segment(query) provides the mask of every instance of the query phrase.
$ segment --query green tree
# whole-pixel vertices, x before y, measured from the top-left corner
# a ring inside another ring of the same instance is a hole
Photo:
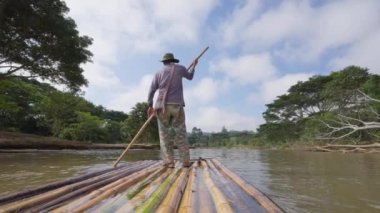
[[[105,136],[104,141],[110,143],[115,143],[120,142],[122,141],[122,137],[121,132],[122,124],[121,122],[113,121],[107,121],[105,124],[104,128],[105,130]]]
[[[201,129],[196,127],[193,127],[191,132],[188,138],[190,145],[198,144],[201,143],[203,135],[203,133]]]
[[[42,99],[45,89],[51,87],[34,81],[29,81],[22,78],[11,78],[13,79],[4,80],[0,85],[0,129],[5,130],[14,130],[29,133],[33,133],[45,135],[49,134],[49,128],[44,124],[37,106]]]
[[[375,95],[380,95],[379,76],[375,75],[369,74],[367,69],[355,66],[350,66],[340,71],[333,72],[327,76],[314,76],[307,81],[303,82],[299,82],[291,87],[286,94],[280,96],[271,103],[267,105],[267,110],[263,113],[266,123],[262,125],[258,128],[258,135],[266,140],[273,141],[296,141],[296,140],[315,137],[326,129],[321,121],[330,119],[340,115],[364,119],[374,115],[368,112],[369,107],[379,110],[379,103],[369,103],[365,101],[363,95],[358,92],[359,89]],[[364,133],[360,136],[364,139],[369,137],[362,137]]]
[[[42,100],[40,106],[41,111],[46,121],[51,127],[53,136],[58,136],[63,129],[67,127],[71,124],[77,122],[77,116],[76,111],[78,103],[80,103],[81,99],[73,94],[71,93],[65,93],[57,91],[50,91]]]
[[[128,114],[128,118],[123,122],[122,131],[123,138],[125,142],[130,142],[140,129],[148,118],[147,115],[148,104],[144,102],[145,103],[138,103],[133,107],[131,112]],[[147,127],[142,135],[140,139],[141,143],[155,143],[159,142],[158,126],[157,123],[156,119],[153,119],[149,125]]]
[[[91,115],[90,113],[86,112],[76,112],[77,118],[77,122],[73,123],[66,128],[61,131],[60,137],[67,139],[74,140],[92,142],[101,142],[105,139],[104,121],[99,118],[99,117]]]
[[[79,36],[75,22],[67,16],[68,9],[64,2],[59,0],[40,0],[36,1],[20,0],[1,0],[0,6],[0,81],[12,76],[18,76],[28,74],[27,77],[32,78],[38,77],[49,80],[54,83],[63,84],[76,91],[82,86],[88,84],[83,75],[83,70],[79,65],[89,61],[92,54],[87,48],[93,42],[88,36]]]

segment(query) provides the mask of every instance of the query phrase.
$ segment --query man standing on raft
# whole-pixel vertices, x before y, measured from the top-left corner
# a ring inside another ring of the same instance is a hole
[[[168,167],[174,167],[174,156],[173,147],[175,142],[179,150],[180,159],[184,167],[190,167],[190,158],[185,121],[185,117],[182,78],[192,80],[194,75],[195,67],[198,62],[197,58],[193,63],[189,70],[188,70],[183,66],[179,64],[179,60],[175,58],[172,53],[165,53],[162,59],[163,65],[160,71],[157,72],[154,77],[149,91],[148,100],[148,118],[155,112],[157,117],[159,130],[160,144],[164,165]],[[153,109],[153,98],[157,89],[158,91],[158,98]]]

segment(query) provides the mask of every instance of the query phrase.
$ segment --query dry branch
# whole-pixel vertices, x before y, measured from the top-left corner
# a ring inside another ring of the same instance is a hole
[[[337,140],[342,139],[355,133],[359,131],[365,130],[380,129],[380,122],[378,122],[380,115],[372,108],[370,108],[370,112],[374,114],[375,116],[372,121],[366,121],[348,116],[340,114],[337,115],[336,119],[329,121],[336,125],[332,125],[324,121],[320,120],[324,125],[332,130],[325,134],[326,135],[317,139],[329,140],[333,140],[333,141]],[[371,97],[359,90],[356,90],[362,95],[363,95],[365,100],[368,101],[380,102],[380,100]],[[343,133],[339,136],[333,136],[340,133]],[[377,138],[379,136],[373,135]],[[361,104],[357,102],[356,104]]]
[[[375,144],[357,145],[346,145],[330,144],[323,146],[319,146],[315,147],[312,149],[313,151],[330,152],[342,152],[346,153],[353,152],[377,152],[376,149],[380,149],[380,143],[373,143]]]

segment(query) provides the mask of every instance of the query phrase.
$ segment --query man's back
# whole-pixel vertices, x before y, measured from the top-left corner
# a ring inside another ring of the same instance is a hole
[[[188,72],[184,66],[172,63],[165,65],[154,77],[149,93],[148,102],[151,104],[153,101],[153,96],[155,91],[158,90],[161,94],[166,88],[168,83],[170,82],[170,84],[166,97],[166,104],[178,104],[183,106],[185,105],[183,95],[183,89],[182,78],[184,77],[189,80],[192,80],[194,72]],[[171,82],[170,80],[173,67],[174,65],[174,70]]]

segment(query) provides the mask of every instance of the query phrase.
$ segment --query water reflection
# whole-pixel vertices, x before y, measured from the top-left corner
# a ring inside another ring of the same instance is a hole
[[[291,212],[373,212],[380,211],[380,156],[373,154],[351,154],[329,153],[316,153],[296,151],[261,151],[262,160],[268,163],[268,172],[271,178],[270,185],[270,193],[276,195],[276,199]]]
[[[205,158],[219,158],[222,163],[235,172],[248,182],[254,185],[267,194],[277,203],[288,212],[380,212],[380,154],[350,154],[328,153],[317,153],[297,151],[289,151],[237,149],[196,149],[191,151],[191,157],[195,159],[200,157]],[[22,190],[27,186],[36,186],[52,181],[111,167],[115,159],[121,154],[120,150],[114,151],[105,150],[101,151],[65,151],[26,153],[19,153],[15,154],[7,153],[0,154],[0,194],[3,193]],[[125,157],[124,161],[132,161],[152,159],[160,159],[160,151],[144,150],[131,150]]]

